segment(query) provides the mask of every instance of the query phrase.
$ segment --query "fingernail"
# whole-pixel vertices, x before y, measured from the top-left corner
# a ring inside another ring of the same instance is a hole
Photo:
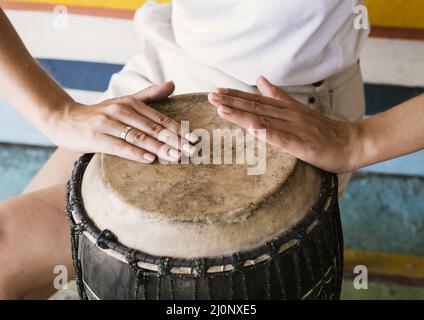
[[[153,162],[155,160],[155,156],[151,154],[147,153],[146,152],[143,156],[145,160],[150,161],[148,162]]]
[[[195,143],[200,139],[197,136],[192,133],[187,133],[185,136],[185,138],[191,142],[191,143]]]
[[[176,159],[179,159],[181,155],[179,151],[178,153],[178,151],[174,149],[170,149],[168,153],[170,156]]]
[[[219,112],[226,114],[231,114],[232,111],[231,108],[230,108],[223,106],[219,106],[218,109]]]
[[[192,155],[196,150],[196,148],[188,144],[186,144],[182,146],[183,151],[190,155]]]
[[[213,92],[212,94],[211,92],[211,97],[212,99],[217,101],[221,101],[223,97],[221,97],[223,96],[217,93]]]
[[[216,91],[217,93],[222,94],[228,94],[229,92],[229,90],[225,88],[218,88]]]

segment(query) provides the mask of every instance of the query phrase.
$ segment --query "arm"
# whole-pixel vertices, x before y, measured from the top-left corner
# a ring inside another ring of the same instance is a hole
[[[424,149],[424,94],[402,103],[402,104],[382,113],[366,118],[357,125],[358,137],[356,143],[362,151],[362,158],[357,160],[356,167],[362,167],[411,153],[419,150]]]
[[[0,9],[0,98],[4,99],[54,142],[59,146],[78,152],[100,152],[120,156],[128,159],[145,163],[151,163],[157,156],[167,161],[176,162],[180,158],[182,145],[190,143],[185,138],[180,125],[151,108],[146,104],[167,98],[174,90],[174,84],[170,82],[161,85],[148,88],[133,95],[107,100],[95,105],[87,107],[76,102],[47,74],[31,56],[1,8]],[[120,138],[121,134],[129,125],[132,129],[128,133],[125,140]],[[194,143],[195,137],[187,136]]]
[[[0,96],[13,106],[31,122],[38,128],[44,131],[48,128],[45,124],[49,122],[56,111],[74,103],[73,99],[43,70],[31,56],[11,24],[2,10],[0,8],[0,68],[2,71],[0,74]]]
[[[254,133],[256,129],[265,128],[267,142],[302,160],[325,170],[338,173],[349,172],[362,167],[420,150],[424,148],[424,94],[380,114],[369,117],[357,123],[342,122],[331,119],[307,107],[261,77],[258,81],[258,87],[262,95],[255,95],[231,89],[220,89],[209,95],[210,102],[218,108],[218,113],[221,117],[250,130]]]

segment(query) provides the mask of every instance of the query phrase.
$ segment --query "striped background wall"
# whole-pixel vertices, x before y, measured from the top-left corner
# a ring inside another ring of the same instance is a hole
[[[131,19],[135,9],[144,4],[145,0],[106,1],[96,0],[87,1],[79,0],[20,0],[18,1],[0,1],[0,5],[4,8],[31,52],[39,61],[67,90],[76,99],[83,103],[94,102],[106,88],[111,74],[120,70],[122,66],[137,49],[137,40],[133,30]],[[374,114],[424,91],[424,41],[422,41],[424,33],[424,13],[422,0],[367,0],[373,26],[372,36],[366,45],[361,60],[366,85],[367,105],[367,114]],[[20,143],[39,145],[50,145],[49,141],[27,123],[11,108],[0,102],[0,142]],[[414,174],[424,174],[417,161],[423,161],[423,156],[420,154],[369,168],[374,171]],[[57,4],[67,5],[68,14],[68,29],[56,29],[55,25],[60,17],[54,9]]]
[[[107,87],[111,75],[121,69],[123,65],[137,50],[138,42],[134,33],[131,20],[135,9],[144,4],[144,0],[129,1],[103,0],[46,0],[0,1],[1,5],[5,10],[32,54],[66,89],[77,100],[84,103],[94,103]],[[372,174],[368,176],[359,176],[352,181],[349,192],[341,204],[344,215],[345,236],[351,246],[346,253],[346,270],[352,270],[354,265],[361,263],[368,266],[375,279],[400,279],[398,283],[407,283],[424,287],[424,271],[423,250],[419,244],[423,207],[419,197],[423,197],[424,188],[414,187],[424,185],[424,151],[409,156],[370,167],[363,170]],[[374,114],[409,98],[424,92],[424,0],[367,0],[372,26],[372,32],[361,57],[361,63],[366,84],[367,114]],[[50,142],[10,107],[0,100],[0,142],[29,145],[50,146]],[[54,28],[57,15],[53,11],[57,4],[67,5],[68,14],[68,29]],[[26,163],[26,159],[34,157],[33,149],[25,147],[20,160],[14,163]],[[398,219],[402,215],[403,228],[394,228],[393,219]],[[42,155],[37,150],[36,157],[48,157],[49,151]],[[363,191],[372,189],[376,192],[370,195]],[[405,202],[396,202],[399,195]],[[401,194],[406,190],[415,190],[407,194]],[[362,221],[371,221],[365,227]],[[409,208],[406,200],[413,204]],[[390,239],[390,234],[398,240]],[[363,239],[370,239],[366,244]],[[384,232],[385,238],[380,237]]]
[[[421,0],[365,0],[372,21],[371,21],[374,26],[408,29],[424,29],[424,21],[423,17],[424,7],[424,2]]]
[[[119,70],[137,48],[137,40],[132,29],[131,19],[135,9],[144,4],[145,0],[106,1],[96,0],[87,1],[79,0],[19,0],[17,1],[0,1],[0,5],[5,9],[32,53],[40,62],[74,97],[82,102],[91,102],[96,100],[101,92],[106,89],[110,75]],[[373,114],[423,91],[424,81],[424,42],[418,40],[424,33],[424,0],[392,0],[388,2],[381,0],[367,0],[373,26],[372,38],[368,42],[361,58],[365,80],[367,84],[367,114]],[[10,137],[6,126],[0,126],[0,141],[36,144],[50,144],[47,140],[29,129],[28,125],[20,124],[21,135]],[[68,29],[64,30],[53,28],[59,18],[54,9],[57,4],[66,5],[69,13]],[[3,107],[0,115],[5,119],[7,111],[10,126],[20,119],[17,114],[9,115],[11,109]],[[397,39],[390,39],[386,37],[393,37],[395,31]]]

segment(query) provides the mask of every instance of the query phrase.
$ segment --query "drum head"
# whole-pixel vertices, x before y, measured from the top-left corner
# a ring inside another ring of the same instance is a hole
[[[258,205],[277,191],[293,171],[296,163],[296,159],[266,144],[266,166],[261,174],[249,175],[248,169],[259,165],[259,163],[246,164],[236,164],[237,156],[243,153],[246,160],[247,145],[257,153],[258,140],[254,145],[253,140],[246,142],[248,133],[218,116],[215,108],[209,104],[206,95],[181,95],[155,105],[156,109],[179,122],[188,121],[191,130],[200,128],[210,133],[202,137],[203,145],[202,156],[205,156],[205,148],[210,151],[210,164],[163,164],[158,161],[152,164],[141,164],[105,154],[101,156],[102,177],[113,193],[120,196],[123,201],[139,209],[139,214],[155,219],[163,219],[179,221],[212,223],[219,222],[228,222],[243,219],[252,212],[252,206]],[[224,164],[224,138],[220,139],[224,134],[226,130],[232,130],[233,138],[227,145],[233,164]],[[236,138],[243,144],[237,149]],[[213,155],[219,160],[217,164],[213,164]],[[218,142],[215,148],[213,142]],[[214,139],[213,132],[218,139]]]
[[[209,104],[206,93],[176,96],[154,105],[156,109],[179,122],[188,121],[190,131],[201,128],[209,133],[209,138],[197,131],[202,136],[203,152],[210,149],[210,162],[220,154],[223,163],[225,143],[218,143],[224,141],[216,130],[229,129],[237,136],[230,142],[232,149],[232,164],[163,164],[158,161],[152,164],[142,164],[108,155],[95,155],[85,173],[82,186],[84,205],[88,214],[101,229],[106,228],[114,232],[122,243],[148,253],[181,257],[192,257],[227,254],[259,245],[290,227],[303,218],[318,196],[321,181],[316,170],[271,146],[266,144],[266,166],[263,174],[251,175],[248,170],[261,165],[257,163],[236,164],[236,159],[247,150],[255,150],[255,160],[258,152],[258,141],[246,138],[248,133],[218,116],[215,108]],[[243,149],[238,143],[240,136],[244,139]]]

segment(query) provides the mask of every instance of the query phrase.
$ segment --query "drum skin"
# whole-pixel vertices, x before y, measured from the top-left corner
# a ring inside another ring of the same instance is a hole
[[[158,163],[144,165],[111,156],[86,154],[77,161],[71,178],[68,184],[67,209],[71,229],[72,257],[79,295],[83,299],[326,299],[339,299],[341,286],[343,253],[342,233],[338,204],[337,176],[312,167],[268,145],[266,149],[266,171],[258,176],[246,175],[247,165],[205,165],[181,164],[169,166]],[[232,129],[239,128],[217,116],[216,111],[208,102],[205,93],[176,96],[156,104],[155,108],[178,121],[188,121],[195,127],[211,132],[217,128]]]
[[[318,170],[305,164],[275,147],[262,143],[266,155],[262,173],[254,175],[249,174],[249,169],[260,166],[245,161],[237,162],[236,155],[241,155],[244,161],[249,149],[259,149],[259,144],[249,140],[250,135],[237,126],[219,117],[215,107],[210,104],[205,94],[179,95],[152,105],[155,109],[177,121],[187,121],[191,129],[201,135],[201,143],[208,142],[204,145],[210,156],[221,153],[219,163],[192,163],[196,160],[192,156],[189,163],[166,164],[156,161],[151,164],[142,164],[105,154],[94,154],[84,173],[81,190],[85,211],[98,228],[111,230],[123,245],[152,255],[185,258],[211,257],[222,255],[231,255],[237,252],[249,250],[274,238],[303,218],[319,196],[321,181]],[[215,136],[216,130],[240,132],[230,141]],[[232,164],[224,164],[222,156],[225,152],[225,145],[231,152]],[[241,140],[243,144],[241,148],[237,142]],[[208,154],[202,147],[202,154]]]

